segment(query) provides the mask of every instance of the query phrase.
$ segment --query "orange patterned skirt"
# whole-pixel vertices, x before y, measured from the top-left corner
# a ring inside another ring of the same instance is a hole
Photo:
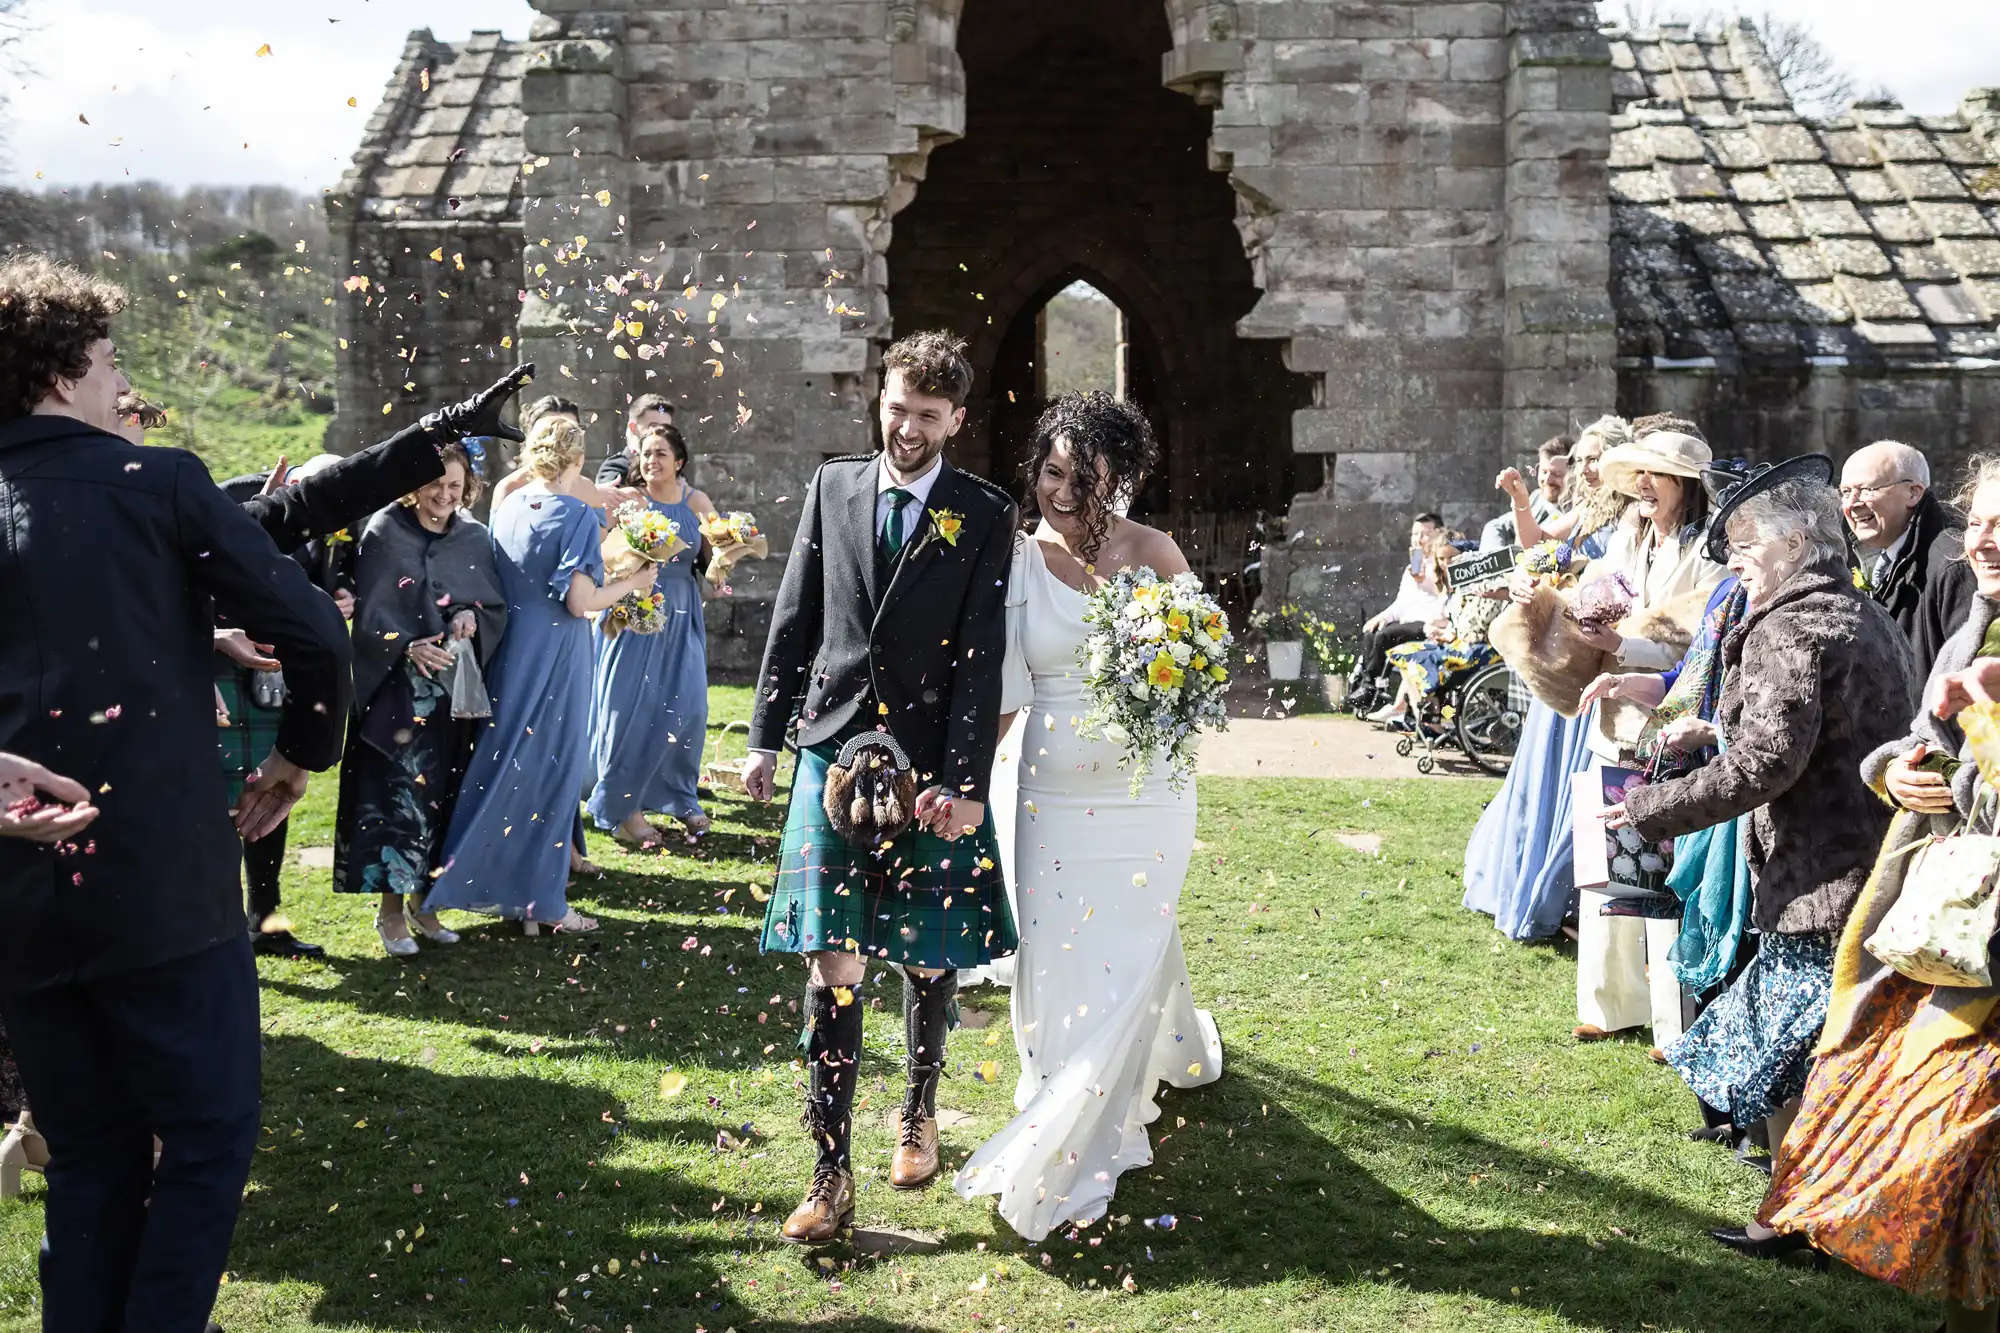
[[[1805,1233],[1815,1246],[1858,1271],[1916,1294],[1982,1308],[2000,1295],[2000,1020],[1990,1018],[1977,1035],[1942,1045],[1901,1076],[1895,1071],[1909,1025],[1932,988],[1896,975],[1874,986],[1854,1017],[1847,1046],[1819,1056],[1758,1220],[1779,1231]]]

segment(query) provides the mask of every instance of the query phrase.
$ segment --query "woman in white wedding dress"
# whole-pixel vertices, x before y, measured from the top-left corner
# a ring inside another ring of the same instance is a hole
[[[1159,1116],[1156,1086],[1197,1087],[1221,1077],[1221,1042],[1212,1017],[1193,1004],[1178,922],[1178,905],[1192,850],[1196,813],[1194,785],[1173,793],[1160,763],[1134,798],[1119,747],[1077,734],[1088,707],[1079,662],[1087,596],[1118,570],[1146,566],[1166,576],[1189,568],[1171,537],[1119,515],[1159,457],[1149,426],[1136,410],[1101,393],[1062,397],[1038,422],[1031,478],[1042,522],[1017,550],[1008,595],[1009,649],[1005,709],[1027,712],[1004,751],[1017,757],[1018,795],[1013,803],[1010,873],[1022,941],[1013,979],[1012,1011],[1021,1075],[1014,1099],[1020,1114],[973,1155],[954,1183],[962,1197],[997,1193],[1000,1216],[1032,1242],[1064,1224],[1103,1215],[1120,1174],[1153,1160],[1146,1126]]]

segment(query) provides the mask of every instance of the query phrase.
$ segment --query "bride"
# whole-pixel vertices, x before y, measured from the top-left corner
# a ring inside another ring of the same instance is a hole
[[[955,1180],[962,1197],[997,1193],[1000,1216],[1032,1242],[1059,1226],[1104,1215],[1119,1175],[1153,1160],[1146,1125],[1158,1117],[1157,1084],[1196,1088],[1220,1078],[1221,1042],[1212,1017],[1193,1004],[1176,913],[1195,838],[1196,800],[1192,782],[1177,795],[1160,763],[1134,799],[1118,747],[1076,733],[1087,707],[1078,660],[1086,598],[1118,570],[1148,567],[1166,577],[1190,568],[1171,536],[1120,516],[1160,456],[1146,419],[1131,406],[1097,393],[1064,395],[1038,421],[1029,477],[1041,524],[1017,548],[1007,599],[1009,643],[1004,711],[1026,710],[1003,754],[1018,754],[1010,869],[1021,936],[1011,1007],[1021,1070],[1014,1119],[974,1154]]]

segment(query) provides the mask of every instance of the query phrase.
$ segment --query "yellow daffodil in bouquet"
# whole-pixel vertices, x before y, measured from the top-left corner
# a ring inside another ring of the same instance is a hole
[[[1090,597],[1083,616],[1090,630],[1079,656],[1091,705],[1081,733],[1123,748],[1135,797],[1157,761],[1166,761],[1170,788],[1179,792],[1192,774],[1201,731],[1227,729],[1224,693],[1229,680],[1229,658],[1234,642],[1227,616],[1192,573],[1162,578],[1149,568],[1119,573]]]
[[[626,631],[641,635],[652,635],[663,631],[666,621],[664,593],[657,591],[628,593],[601,614],[599,624],[606,638],[614,639]]]
[[[765,558],[768,554],[768,541],[750,513],[742,511],[716,512],[702,516],[701,532],[709,541],[712,552],[705,574],[710,583],[719,586],[724,583],[730,570],[740,561],[747,558]]]

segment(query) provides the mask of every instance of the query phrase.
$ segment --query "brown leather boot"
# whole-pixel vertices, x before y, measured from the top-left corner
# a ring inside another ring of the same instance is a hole
[[[934,1116],[920,1115],[909,1119],[907,1110],[898,1112],[895,1118],[896,1148],[893,1156],[890,1180],[892,1187],[902,1191],[920,1189],[931,1183],[940,1172],[938,1123]]]
[[[854,1181],[850,1173],[823,1163],[817,1167],[812,1184],[800,1206],[788,1217],[781,1230],[781,1238],[789,1242],[810,1245],[826,1244],[835,1240],[843,1229],[851,1226],[854,1212]]]

